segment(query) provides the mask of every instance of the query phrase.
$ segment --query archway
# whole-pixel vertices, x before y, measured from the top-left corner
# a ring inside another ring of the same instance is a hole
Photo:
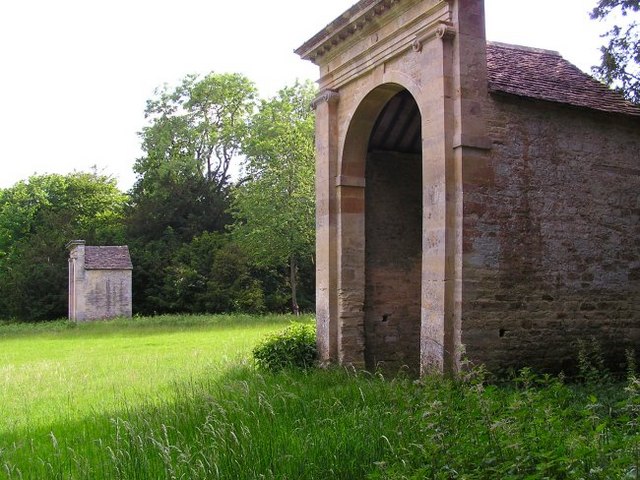
[[[422,242],[422,163],[421,118],[417,103],[407,90],[402,90],[387,101],[378,117],[369,137],[365,170],[365,300],[364,304],[365,364],[368,369],[396,370],[406,367],[414,374],[419,374],[420,364]]]
[[[316,111],[316,229],[317,235],[316,308],[319,350],[322,361],[375,369],[379,361],[392,368],[405,364],[415,371],[456,371],[460,349],[463,299],[462,293],[464,172],[473,185],[475,172],[482,172],[489,143],[482,109],[487,96],[486,58],[482,1],[421,0],[402,2],[362,0],[296,50],[300,56],[320,67],[319,94],[313,104]],[[400,137],[406,139],[406,145],[417,145],[407,130],[420,126],[420,148],[404,150]],[[419,112],[413,122],[407,112]],[[421,232],[418,250],[415,232]],[[394,201],[405,206],[392,209]]]
[[[416,101],[408,90],[396,83],[387,83],[374,88],[359,103],[350,122],[344,144],[337,183],[340,212],[338,219],[338,314],[340,318],[337,334],[338,345],[349,346],[340,350],[340,362],[362,365],[371,370],[382,368],[395,371],[406,366],[413,373],[419,373],[421,340],[422,210],[423,199],[422,178],[422,118]]]

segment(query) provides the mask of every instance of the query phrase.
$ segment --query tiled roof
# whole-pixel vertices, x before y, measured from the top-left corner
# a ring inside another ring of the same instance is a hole
[[[565,104],[607,112],[619,113],[636,116],[640,116],[640,106],[628,102],[618,93],[610,89],[561,57],[558,52],[490,42],[487,46],[488,85],[490,92],[500,92],[518,96]]]
[[[113,270],[120,270],[133,269],[132,264],[127,246],[85,246],[85,269],[90,270],[98,270],[102,269]]]

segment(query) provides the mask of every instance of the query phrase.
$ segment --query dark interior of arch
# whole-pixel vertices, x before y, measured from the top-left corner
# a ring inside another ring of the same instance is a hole
[[[408,91],[403,90],[390,99],[381,111],[370,136],[365,172],[365,357],[367,369],[393,371],[407,367],[410,373],[419,374],[422,249],[422,187],[421,120],[418,106]]]
[[[402,90],[388,101],[378,118],[371,133],[369,144],[369,151],[389,151],[408,154],[421,154],[421,116],[416,102],[411,94],[406,90]]]

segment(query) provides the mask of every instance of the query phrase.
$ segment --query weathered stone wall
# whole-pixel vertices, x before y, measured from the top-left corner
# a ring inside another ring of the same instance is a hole
[[[421,155],[405,155],[386,152],[370,154],[367,158],[365,200],[365,362],[368,369],[373,370],[379,368],[394,371],[406,366],[414,373],[419,373],[420,350],[421,308],[422,204]]]
[[[82,320],[102,319],[120,317],[131,317],[132,313],[132,306],[131,283],[132,272],[129,270],[86,270],[83,288],[85,293],[84,308]]]
[[[462,341],[472,360],[487,363],[490,368],[530,365],[549,370],[570,370],[575,364],[578,338],[596,338],[610,362],[618,367],[624,359],[624,348],[640,346],[640,120],[501,96],[491,96],[487,118],[492,146],[485,163],[473,165],[476,181],[464,185]]]

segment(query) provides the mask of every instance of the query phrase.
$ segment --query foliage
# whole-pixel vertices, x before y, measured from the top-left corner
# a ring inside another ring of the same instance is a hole
[[[171,263],[164,271],[163,295],[157,300],[164,302],[162,310],[176,312],[203,312],[216,313],[237,311],[259,313],[265,311],[265,300],[261,282],[252,270],[245,255],[229,239],[227,234],[205,232],[179,247],[174,256]]]
[[[601,345],[595,337],[588,339],[580,339],[577,341],[578,379],[587,384],[598,384],[604,380],[608,382],[611,378],[611,374],[606,366],[605,360]]]
[[[165,303],[162,299],[166,292],[163,291],[165,271],[173,260],[174,252],[181,246],[172,228],[168,228],[159,238],[145,241],[141,238],[135,236],[129,232],[129,245],[132,261],[134,267],[132,279],[133,309],[136,314],[158,315],[166,312]]]
[[[276,96],[261,103],[258,113],[254,116],[249,126],[249,134],[242,149],[247,158],[244,166],[245,178],[234,192],[232,203],[232,212],[235,220],[233,231],[237,240],[257,264],[271,266],[288,266],[291,291],[292,311],[296,314],[299,310],[297,290],[299,265],[310,261],[313,256],[314,230],[314,117],[309,105],[316,91],[311,83],[297,84],[279,91]]]
[[[247,131],[247,123],[254,108],[256,92],[254,85],[241,74],[210,74],[202,78],[190,74],[176,87],[163,86],[147,103],[145,115],[149,123],[141,132],[143,156],[137,160],[134,169],[138,176],[131,193],[131,200],[128,211],[128,234],[134,266],[134,309],[142,313],[188,311],[207,311],[189,302],[188,295],[198,293],[191,280],[200,281],[204,268],[194,269],[192,260],[187,266],[181,260],[193,239],[207,232],[223,232],[230,219],[228,215],[229,171]],[[170,281],[174,284],[176,290],[170,290]],[[206,256],[200,263],[205,263],[210,257]],[[213,311],[223,311],[216,306]]]
[[[71,239],[83,239],[88,242],[100,245],[122,243],[124,234],[123,213],[126,197],[118,190],[114,178],[95,173],[74,173],[67,175],[46,175],[34,176],[11,187],[0,191],[0,316],[31,320],[51,319],[67,315],[67,253],[64,245]]]
[[[253,349],[253,356],[258,367],[264,371],[277,372],[286,368],[297,368],[305,370],[314,366],[317,358],[316,337],[315,324],[294,323],[277,334],[272,334]]]
[[[172,89],[166,85],[162,89],[156,90],[156,97],[148,101],[144,116],[150,120],[150,125],[144,128],[141,134],[146,155],[136,163],[135,170],[139,175],[157,169],[164,162],[175,163],[183,172],[191,173],[195,168],[207,179],[220,187],[228,182],[231,162],[238,153],[247,129],[247,122],[254,109],[256,90],[252,82],[241,74],[219,74],[211,73],[200,79],[194,75],[185,76],[180,85]]]
[[[601,47],[601,64],[593,68],[595,75],[609,85],[617,88],[631,101],[640,103],[640,26],[635,19],[640,11],[640,0],[598,0],[597,4],[591,14],[591,18],[601,20],[614,18],[615,24],[603,37],[608,43]]]
[[[134,258],[137,272],[134,278],[134,301],[136,312],[144,314],[165,313],[216,313],[243,312],[248,313],[285,312],[287,307],[280,274],[272,269],[253,265],[246,254],[234,243],[228,233],[214,232],[204,232],[187,243],[179,244],[173,236],[165,235],[162,240],[146,242]]]
[[[130,230],[135,236],[147,240],[160,238],[170,227],[181,241],[187,241],[203,231],[218,231],[223,229],[228,220],[225,215],[231,162],[238,153],[242,140],[246,136],[247,122],[253,110],[256,92],[254,85],[240,74],[210,74],[202,78],[192,75],[185,77],[179,85],[173,89],[166,85],[155,92],[155,97],[147,101],[145,116],[150,123],[140,133],[144,155],[135,162],[134,169],[138,177],[131,194],[132,202]]]
[[[252,83],[240,74],[212,74],[202,78],[188,76],[176,87],[159,89],[148,103],[145,113],[150,123],[141,133],[144,154],[135,164],[138,179],[132,190],[127,217],[127,231],[134,268],[134,310],[139,313],[190,312],[283,311],[283,286],[288,282],[292,291],[294,311],[298,311],[298,295],[305,308],[312,298],[313,202],[313,119],[309,107],[313,87],[307,84],[285,89],[274,99],[262,102],[256,115],[256,91]],[[225,234],[232,220],[228,212],[231,186],[229,176],[232,162],[241,150],[248,158],[245,168],[246,177],[234,191],[234,235]],[[289,188],[285,194],[278,183],[287,181]],[[290,274],[283,276],[285,266]],[[299,279],[300,270],[306,278]]]

